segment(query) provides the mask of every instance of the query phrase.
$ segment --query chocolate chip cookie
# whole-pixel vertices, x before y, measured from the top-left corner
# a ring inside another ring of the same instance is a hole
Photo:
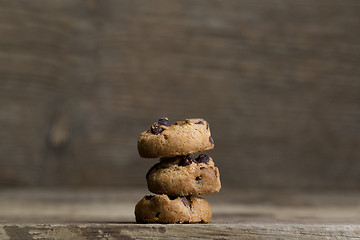
[[[136,222],[141,223],[207,223],[211,221],[212,214],[211,213],[211,209],[207,201],[203,198],[194,196],[186,197],[172,197],[165,195],[157,195],[153,196],[146,196],[138,202],[135,208],[135,212]]]
[[[189,156],[181,156],[170,158],[166,158],[160,159],[160,162],[154,165],[148,172],[146,176],[149,191],[160,194],[165,194],[173,196],[203,195],[217,192],[221,189],[220,174],[218,168],[214,166],[212,158],[205,154],[201,154],[196,158]]]
[[[214,148],[214,142],[211,135],[209,124],[203,119],[188,119],[171,124],[167,118],[161,118],[152,125],[150,129],[144,132],[139,136],[138,143],[138,151],[140,156],[144,158],[158,158],[171,157],[196,153]]]

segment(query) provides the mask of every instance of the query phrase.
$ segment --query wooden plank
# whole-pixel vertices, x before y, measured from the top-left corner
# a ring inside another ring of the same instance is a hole
[[[133,239],[179,239],[190,238],[213,239],[231,239],[235,238],[248,239],[359,239],[360,234],[359,193],[355,192],[320,192],[248,191],[226,190],[214,195],[206,196],[211,205],[213,213],[213,221],[209,224],[136,224],[133,212],[135,204],[146,193],[146,189],[129,189],[125,191],[112,189],[86,190],[54,189],[50,190],[38,189],[2,189],[0,196],[0,239]]]
[[[18,239],[170,239],[190,239],[188,238],[198,239],[285,239],[359,239],[360,229],[360,225],[317,225],[295,224],[211,224],[204,225],[202,224],[177,225],[171,224],[166,225],[162,224],[66,224],[21,224],[17,225],[13,224],[0,224],[0,238],[5,240]]]
[[[358,211],[360,204],[360,198],[359,193],[351,192],[313,192],[255,191],[224,190],[217,194],[205,196],[212,208],[213,215],[213,223],[247,223],[251,222],[288,223],[292,222],[306,224],[314,223],[331,224],[352,224],[360,222],[360,215]],[[43,190],[39,189],[35,190],[17,189],[19,190],[2,190],[0,197],[0,223],[39,223],[100,222],[134,222],[134,205],[148,192],[144,189],[138,189],[118,190],[114,189],[102,190]]]

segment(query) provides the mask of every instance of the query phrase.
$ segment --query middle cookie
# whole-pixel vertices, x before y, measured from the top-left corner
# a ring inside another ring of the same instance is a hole
[[[172,196],[204,195],[217,192],[221,189],[220,174],[218,168],[214,166],[212,158],[207,155],[202,154],[195,159],[190,156],[180,156],[172,158],[162,158],[159,163],[155,164],[148,172],[146,175],[147,183],[149,191],[159,194],[164,194]]]

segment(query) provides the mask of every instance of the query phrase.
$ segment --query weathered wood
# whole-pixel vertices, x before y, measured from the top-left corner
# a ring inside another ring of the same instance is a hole
[[[355,192],[323,192],[244,191],[224,189],[219,193],[205,196],[213,209],[213,223],[266,222],[277,223],[281,222],[286,223],[295,222],[305,224],[315,223],[342,224],[360,223],[360,215],[358,209],[360,205],[360,194]],[[147,189],[143,188],[121,190],[117,189],[90,190],[80,189],[73,190],[65,189],[4,189],[0,191],[0,223],[40,223],[99,222],[134,222],[134,206],[144,195],[149,194]]]
[[[220,168],[223,185],[244,188],[305,188],[360,189],[360,126],[360,67],[360,5],[358,0],[337,1],[333,0],[306,1],[300,0],[220,0],[88,1],[73,0],[55,1],[0,1],[0,186],[143,186],[145,173],[156,161],[140,159],[136,151],[136,141],[139,133],[147,128],[158,117],[167,116],[172,120],[180,120],[189,117],[204,117],[210,122],[216,146],[210,153]]]
[[[170,239],[237,239],[267,239],[271,240],[306,239],[359,239],[360,229],[360,225],[323,225],[293,224],[238,224],[178,225],[170,224],[166,225],[160,224],[123,224],[37,224],[11,224],[0,224],[0,238],[5,240],[18,239]]]
[[[38,190],[2,190],[0,197],[0,239],[134,239],[183,239],[187,238],[216,239],[359,239],[360,234],[359,193],[351,192],[270,192],[226,190],[221,193],[207,196],[213,211],[213,222],[209,224],[136,224],[133,213],[134,207],[138,200],[146,193],[145,189],[130,189],[125,191],[113,190]]]

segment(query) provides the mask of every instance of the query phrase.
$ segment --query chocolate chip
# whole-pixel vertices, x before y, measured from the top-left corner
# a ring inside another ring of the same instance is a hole
[[[204,170],[206,168],[204,167],[200,167],[200,170]]]
[[[196,181],[200,181],[202,178],[201,174],[200,176],[196,177],[195,179]]]
[[[180,197],[182,202],[186,207],[190,207],[191,203],[190,205],[190,202],[187,197]]]
[[[194,124],[199,124],[204,125],[204,122],[203,121],[199,121]]]
[[[151,127],[150,132],[156,135],[157,135],[164,131],[164,128],[160,127],[163,126],[169,126],[171,125],[168,119],[166,118],[162,118],[158,119],[156,122],[155,121]]]
[[[185,166],[189,165],[194,161],[190,155],[186,155],[188,156],[183,156],[179,163],[178,162],[178,166]]]
[[[201,154],[194,160],[198,163],[205,163],[205,164],[209,162],[210,158],[209,156],[204,154]]]
[[[213,146],[214,142],[211,136],[209,136],[209,141]]]
[[[151,127],[150,131],[152,132],[150,133],[157,135],[164,131],[164,130],[158,123],[154,123]]]
[[[158,119],[157,123],[160,125],[166,126],[170,126],[171,125],[168,119],[169,118],[161,118],[159,119]]]
[[[209,124],[207,124],[206,129],[207,131],[209,128]]]
[[[160,212],[157,212],[155,216],[156,217],[158,218],[160,214]]]
[[[149,200],[153,198],[155,196],[153,195],[146,195],[145,198],[147,200]]]

